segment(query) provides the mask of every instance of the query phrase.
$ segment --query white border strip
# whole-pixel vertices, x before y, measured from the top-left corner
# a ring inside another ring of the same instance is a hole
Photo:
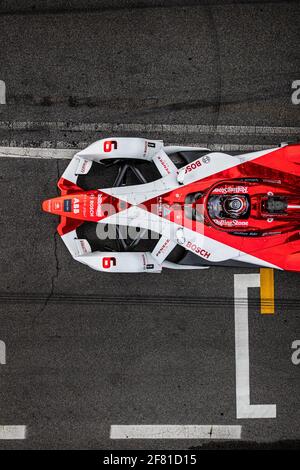
[[[26,426],[22,425],[8,425],[2,426],[0,424],[0,440],[16,440],[25,439],[26,437]]]
[[[6,103],[6,86],[4,81],[2,80],[0,80],[0,105],[5,105]]]
[[[113,439],[221,439],[225,440],[230,439],[241,439],[241,433],[242,427],[238,425],[112,425],[110,431],[110,438]]]
[[[250,372],[249,349],[249,336],[248,313],[248,302],[244,302],[248,297],[248,288],[256,288],[260,287],[260,274],[234,274],[234,281],[235,317],[235,348],[236,370],[236,414],[238,419],[261,418],[276,418],[276,404],[250,404]]]
[[[80,150],[76,149],[64,149],[42,148],[16,147],[0,147],[0,158],[20,158],[43,159],[70,159]]]
[[[152,124],[142,123],[109,123],[105,122],[99,123],[75,123],[67,121],[0,121],[0,129],[5,130],[22,130],[27,131],[50,130],[61,131],[84,132],[123,132],[168,133],[184,135],[185,134],[208,134],[231,135],[291,135],[300,136],[300,127],[266,126],[246,126],[224,125],[182,124],[168,124],[156,123]]]

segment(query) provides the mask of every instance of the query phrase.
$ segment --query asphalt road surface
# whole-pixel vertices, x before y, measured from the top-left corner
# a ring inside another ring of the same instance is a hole
[[[0,426],[26,426],[25,439],[0,439],[0,448],[188,449],[201,447],[280,445],[300,446],[300,365],[292,363],[293,343],[300,338],[299,316],[300,300],[299,274],[275,272],[275,315],[261,315],[259,305],[259,288],[249,289],[250,400],[252,404],[276,404],[276,417],[240,419],[236,412],[236,381],[234,295],[234,274],[260,272],[256,269],[211,268],[201,271],[165,271],[161,274],[111,275],[95,272],[73,260],[55,233],[57,219],[41,212],[41,201],[56,195],[56,183],[68,160],[40,160],[24,158],[0,158],[0,276],[0,339],[6,347],[6,361],[0,360]],[[104,124],[140,124],[142,130],[133,132],[124,128],[117,134],[162,138],[167,142],[273,145],[290,136],[300,125],[300,106],[292,103],[292,83],[300,78],[299,47],[299,2],[170,2],[145,2],[137,8],[136,2],[104,2],[96,7],[94,2],[72,2],[73,12],[66,11],[61,2],[43,2],[44,11],[35,1],[35,8],[26,1],[4,2],[0,10],[0,78],[6,85],[6,104],[0,105],[0,146],[22,146],[77,147],[107,135]],[[206,439],[110,439],[111,425],[210,425],[241,426],[241,439],[237,441]],[[181,126],[208,126],[199,136],[195,127],[188,127],[180,134]],[[252,125],[269,128],[262,133],[248,131]],[[155,133],[148,125],[171,125]],[[99,127],[84,127],[99,122]]]

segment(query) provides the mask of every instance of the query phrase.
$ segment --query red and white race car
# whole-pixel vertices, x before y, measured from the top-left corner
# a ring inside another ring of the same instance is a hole
[[[240,155],[212,152],[208,149],[182,146],[164,146],[163,142],[138,138],[110,138],[97,141],[74,156],[57,184],[62,196],[43,201],[43,210],[59,216],[58,232],[74,258],[96,270],[111,272],[160,272],[163,267],[177,269],[199,269],[209,266],[261,266],[300,272],[300,144],[283,144],[279,147]],[[92,189],[99,186],[99,178],[102,178],[101,189]]]

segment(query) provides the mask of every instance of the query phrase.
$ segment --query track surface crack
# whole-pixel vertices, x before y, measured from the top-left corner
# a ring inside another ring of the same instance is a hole
[[[33,327],[35,323],[39,315],[40,316],[44,312],[47,307],[50,300],[54,294],[55,290],[55,286],[59,276],[60,268],[59,260],[58,255],[58,234],[56,230],[53,236],[54,246],[54,250],[55,268],[54,273],[51,277],[51,286],[50,291],[45,300],[41,308],[34,318],[32,323]],[[59,161],[56,161],[57,179],[58,180],[60,176],[60,174]],[[58,194],[58,189],[57,192]]]

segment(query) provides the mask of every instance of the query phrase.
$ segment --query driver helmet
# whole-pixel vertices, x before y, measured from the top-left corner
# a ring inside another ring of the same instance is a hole
[[[238,217],[242,216],[247,212],[248,208],[248,200],[246,196],[244,195],[229,195],[231,196],[227,196],[221,201],[222,208],[225,214],[231,217],[237,218]]]

